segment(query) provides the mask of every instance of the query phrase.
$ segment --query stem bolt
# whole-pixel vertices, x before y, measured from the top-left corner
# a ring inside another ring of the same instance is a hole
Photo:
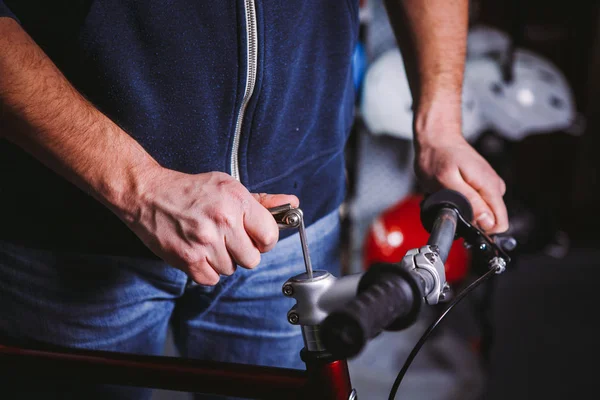
[[[299,321],[299,317],[297,313],[293,312],[292,312],[288,314],[288,321],[292,324],[294,325],[298,324]]]
[[[283,286],[282,290],[284,295],[289,297],[293,295],[294,291],[292,286],[293,285],[287,284]]]

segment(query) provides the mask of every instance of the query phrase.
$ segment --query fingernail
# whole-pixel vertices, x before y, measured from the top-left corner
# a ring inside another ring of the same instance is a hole
[[[476,221],[480,227],[484,230],[489,230],[493,228],[494,226],[494,220],[490,216],[488,213],[482,213],[476,220]]]

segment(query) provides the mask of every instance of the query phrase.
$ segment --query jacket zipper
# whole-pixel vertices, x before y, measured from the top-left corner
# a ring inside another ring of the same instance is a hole
[[[255,7],[254,0],[244,0],[246,20],[247,52],[246,84],[244,94],[237,118],[234,135],[231,156],[231,160],[230,167],[232,176],[239,181],[240,180],[239,161],[239,149],[242,124],[245,114],[246,108],[254,90],[256,80],[257,62],[258,43],[257,32]]]

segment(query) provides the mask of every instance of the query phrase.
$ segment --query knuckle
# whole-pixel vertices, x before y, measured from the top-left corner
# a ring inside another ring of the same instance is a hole
[[[212,218],[216,225],[220,227],[231,227],[235,225],[235,218],[232,213],[222,209],[215,209],[212,213]]]
[[[206,264],[202,264],[202,265],[191,268],[189,272],[190,277],[196,282],[200,284],[205,285],[213,286],[217,284],[220,280],[220,276],[216,273]]]
[[[216,242],[217,238],[217,235],[212,230],[205,228],[200,227],[195,233],[195,235],[194,240],[203,245],[210,245]]]
[[[278,229],[266,229],[263,233],[260,238],[262,243],[265,247],[269,248],[275,245],[277,242],[279,238],[279,233]]]
[[[224,202],[231,199],[236,200],[243,198],[243,186],[236,181],[228,180],[222,180],[217,183],[216,187],[222,198]]]
[[[224,173],[223,176],[218,176],[217,178],[218,180],[216,185],[219,189],[232,195],[238,195],[244,193],[245,187],[241,183],[234,179],[230,176]]]
[[[230,175],[227,174],[223,172],[219,171],[213,171],[211,174],[216,177],[223,180],[228,180],[231,178]]]
[[[221,176],[216,176],[217,182],[216,184],[217,186],[218,187],[223,190],[227,190],[231,187],[234,186],[234,181],[229,178],[231,177]]]
[[[250,269],[254,269],[255,268],[260,264],[261,260],[261,256],[259,252],[257,251],[256,251],[253,257],[252,256],[246,264],[246,268]]]
[[[217,185],[220,197],[220,201],[216,204],[208,208],[210,215],[219,215],[226,214],[225,217],[230,218],[234,215],[248,209],[250,205],[251,196],[247,189],[243,185],[236,181],[231,182],[221,182]]]
[[[489,211],[486,206],[485,206],[481,197],[474,195],[469,195],[471,196],[467,196],[467,198],[472,208],[474,216],[478,216]]]
[[[453,185],[456,181],[456,175],[452,169],[450,169],[446,168],[439,171],[437,175],[437,179],[441,184],[448,185]]]
[[[219,271],[219,273],[226,276],[230,276],[233,275],[236,269],[236,264],[231,262],[230,262],[228,267],[223,267],[222,270]]]
[[[211,286],[214,286],[218,284],[220,280],[220,278],[218,274],[210,274],[207,276],[205,275],[203,276],[204,282],[203,284]]]
[[[236,267],[236,263],[232,256],[224,249],[223,249],[221,253],[218,257],[218,265],[214,265],[215,271],[223,275],[230,276],[235,272]]]
[[[181,249],[179,256],[183,263],[184,263],[186,267],[190,268],[197,264],[201,261],[201,257],[199,252],[192,248],[188,248]]]
[[[506,189],[507,189],[505,181],[502,179],[500,179],[499,182],[499,190],[502,196],[503,195],[506,193]]]
[[[250,200],[252,196],[248,190],[242,185],[238,182],[235,182],[235,186],[231,187],[230,195],[234,201],[241,204],[241,209],[247,208],[247,204]]]
[[[221,186],[229,183],[235,180],[229,175],[223,172],[218,171],[214,171],[210,173],[211,178],[217,186]]]
[[[497,196],[502,193],[502,188],[504,184],[503,180],[499,177],[495,177],[495,179],[488,179],[483,181],[481,187],[483,192],[490,196]]]

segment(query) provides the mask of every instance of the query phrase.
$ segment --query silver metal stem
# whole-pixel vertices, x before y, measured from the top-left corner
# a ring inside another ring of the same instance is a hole
[[[318,269],[314,271],[314,277],[309,279],[307,273],[301,273],[289,279],[283,285],[282,290],[284,295],[295,299],[296,303],[288,313],[288,321],[292,324],[298,324],[303,326],[318,325],[332,312],[341,307],[357,295],[359,281],[363,274],[346,275],[338,278],[326,271]]]
[[[319,325],[305,325],[301,327],[305,346],[308,351],[322,351],[326,350],[325,346],[321,341],[319,330]]]

